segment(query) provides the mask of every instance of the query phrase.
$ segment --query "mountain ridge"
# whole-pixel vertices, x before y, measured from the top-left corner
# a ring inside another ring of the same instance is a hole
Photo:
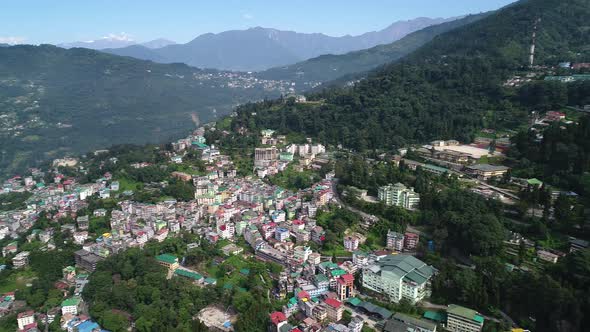
[[[287,65],[324,54],[340,54],[372,47],[382,43],[392,42],[413,32],[432,25],[450,21],[455,18],[419,18],[410,20],[394,22],[383,30],[369,32],[355,36],[332,37],[321,33],[301,33],[270,28],[255,27],[244,30],[230,30],[217,33],[208,33],[200,35],[185,44],[170,45],[148,51],[136,49],[108,49],[103,51],[115,54],[147,59],[165,58],[164,63],[182,62],[200,68],[212,68],[225,70],[246,71],[259,71],[278,66]]]
[[[477,21],[491,14],[492,12],[469,15],[456,20],[430,26],[409,34],[393,43],[378,45],[371,48],[338,55],[324,55],[287,66],[272,68],[257,74],[260,78],[268,79],[289,80],[294,82],[299,86],[313,86],[319,83],[324,83],[343,78],[349,75],[365,73],[378,67],[398,60],[414,51],[440,34]]]

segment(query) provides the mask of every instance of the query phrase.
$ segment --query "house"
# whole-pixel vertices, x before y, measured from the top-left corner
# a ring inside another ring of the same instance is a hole
[[[402,251],[404,247],[404,235],[400,233],[399,233],[389,230],[387,234],[387,239],[386,246],[387,248],[395,250],[397,252],[402,252]]]
[[[460,306],[452,304],[450,304],[447,309],[447,325],[446,329],[451,332],[478,332],[482,330],[484,324],[484,320],[483,316],[474,310]]]
[[[34,312],[35,311],[29,310],[27,311],[21,312],[17,315],[17,319],[18,329],[21,330],[25,330],[27,326],[31,326],[30,325],[35,323]]]
[[[419,235],[415,233],[407,232],[404,235],[404,248],[407,250],[414,250],[417,246],[419,242]]]
[[[343,301],[354,296],[354,276],[351,274],[344,274],[336,279],[337,283],[336,284],[336,289],[339,301]]]
[[[76,315],[78,314],[78,310],[81,302],[81,298],[76,297],[72,297],[72,298],[67,299],[62,302],[61,305],[62,316],[68,314]]]
[[[556,254],[549,251],[543,250],[538,250],[537,253],[537,257],[542,260],[552,263],[557,263],[558,260],[560,256]]]
[[[285,314],[282,312],[278,311],[270,314],[270,321],[269,332],[277,332],[281,331],[281,327],[286,324],[287,324],[287,318]]]
[[[341,320],[344,311],[344,307],[341,302],[335,299],[331,298],[327,298],[324,302],[328,319],[335,322]]]
[[[240,247],[234,244],[229,244],[225,246],[222,249],[223,252],[226,256],[237,255],[243,252],[243,248]]]
[[[31,254],[27,251],[23,251],[19,253],[14,257],[13,256],[12,262],[13,266],[17,269],[26,267],[28,265],[29,261],[29,254]]]
[[[344,240],[344,247],[347,251],[352,252],[356,251],[358,249],[359,243],[360,242],[357,236],[345,236],[343,242]]]

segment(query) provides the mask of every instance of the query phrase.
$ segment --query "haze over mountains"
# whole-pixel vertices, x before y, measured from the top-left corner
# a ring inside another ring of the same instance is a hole
[[[392,43],[378,45],[370,48],[337,55],[333,54],[323,55],[290,65],[272,68],[257,74],[258,77],[265,79],[288,80],[296,83],[296,87],[305,89],[318,84],[339,79],[345,80],[350,78],[349,75],[363,74],[379,66],[396,61],[409,54],[441,34],[477,21],[492,13],[484,13],[482,14],[470,15],[459,19],[430,26],[412,33]]]
[[[325,54],[343,54],[349,52],[373,47],[377,45],[391,43],[411,33],[429,26],[454,20],[456,18],[417,18],[412,20],[395,22],[383,30],[365,33],[357,36],[350,36],[334,37],[319,33],[300,33],[267,28],[257,27],[244,30],[232,30],[216,34],[210,33],[201,35],[185,44],[168,45],[160,48],[150,49],[145,45],[126,45],[122,47],[115,46],[102,51],[113,54],[166,63],[179,62],[201,68],[212,68],[224,70],[247,71],[258,71],[280,66],[288,65]]]
[[[138,43],[124,33],[119,35],[111,35],[94,40],[73,42],[69,43],[61,43],[56,46],[64,48],[86,48],[96,50],[115,48],[122,48],[136,45],[149,49],[154,49],[176,44],[175,42],[167,39],[161,38],[142,43]]]

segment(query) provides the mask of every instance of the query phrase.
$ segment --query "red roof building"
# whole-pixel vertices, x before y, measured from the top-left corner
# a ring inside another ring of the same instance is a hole
[[[280,323],[286,321],[287,319],[284,313],[279,311],[278,311],[270,314],[270,318],[273,324],[276,326]]]

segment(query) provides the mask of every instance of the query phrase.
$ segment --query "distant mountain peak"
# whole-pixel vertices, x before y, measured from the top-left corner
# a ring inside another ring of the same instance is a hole
[[[155,49],[177,44],[176,42],[168,39],[163,38],[159,38],[146,42],[140,44],[143,46],[151,49]]]

